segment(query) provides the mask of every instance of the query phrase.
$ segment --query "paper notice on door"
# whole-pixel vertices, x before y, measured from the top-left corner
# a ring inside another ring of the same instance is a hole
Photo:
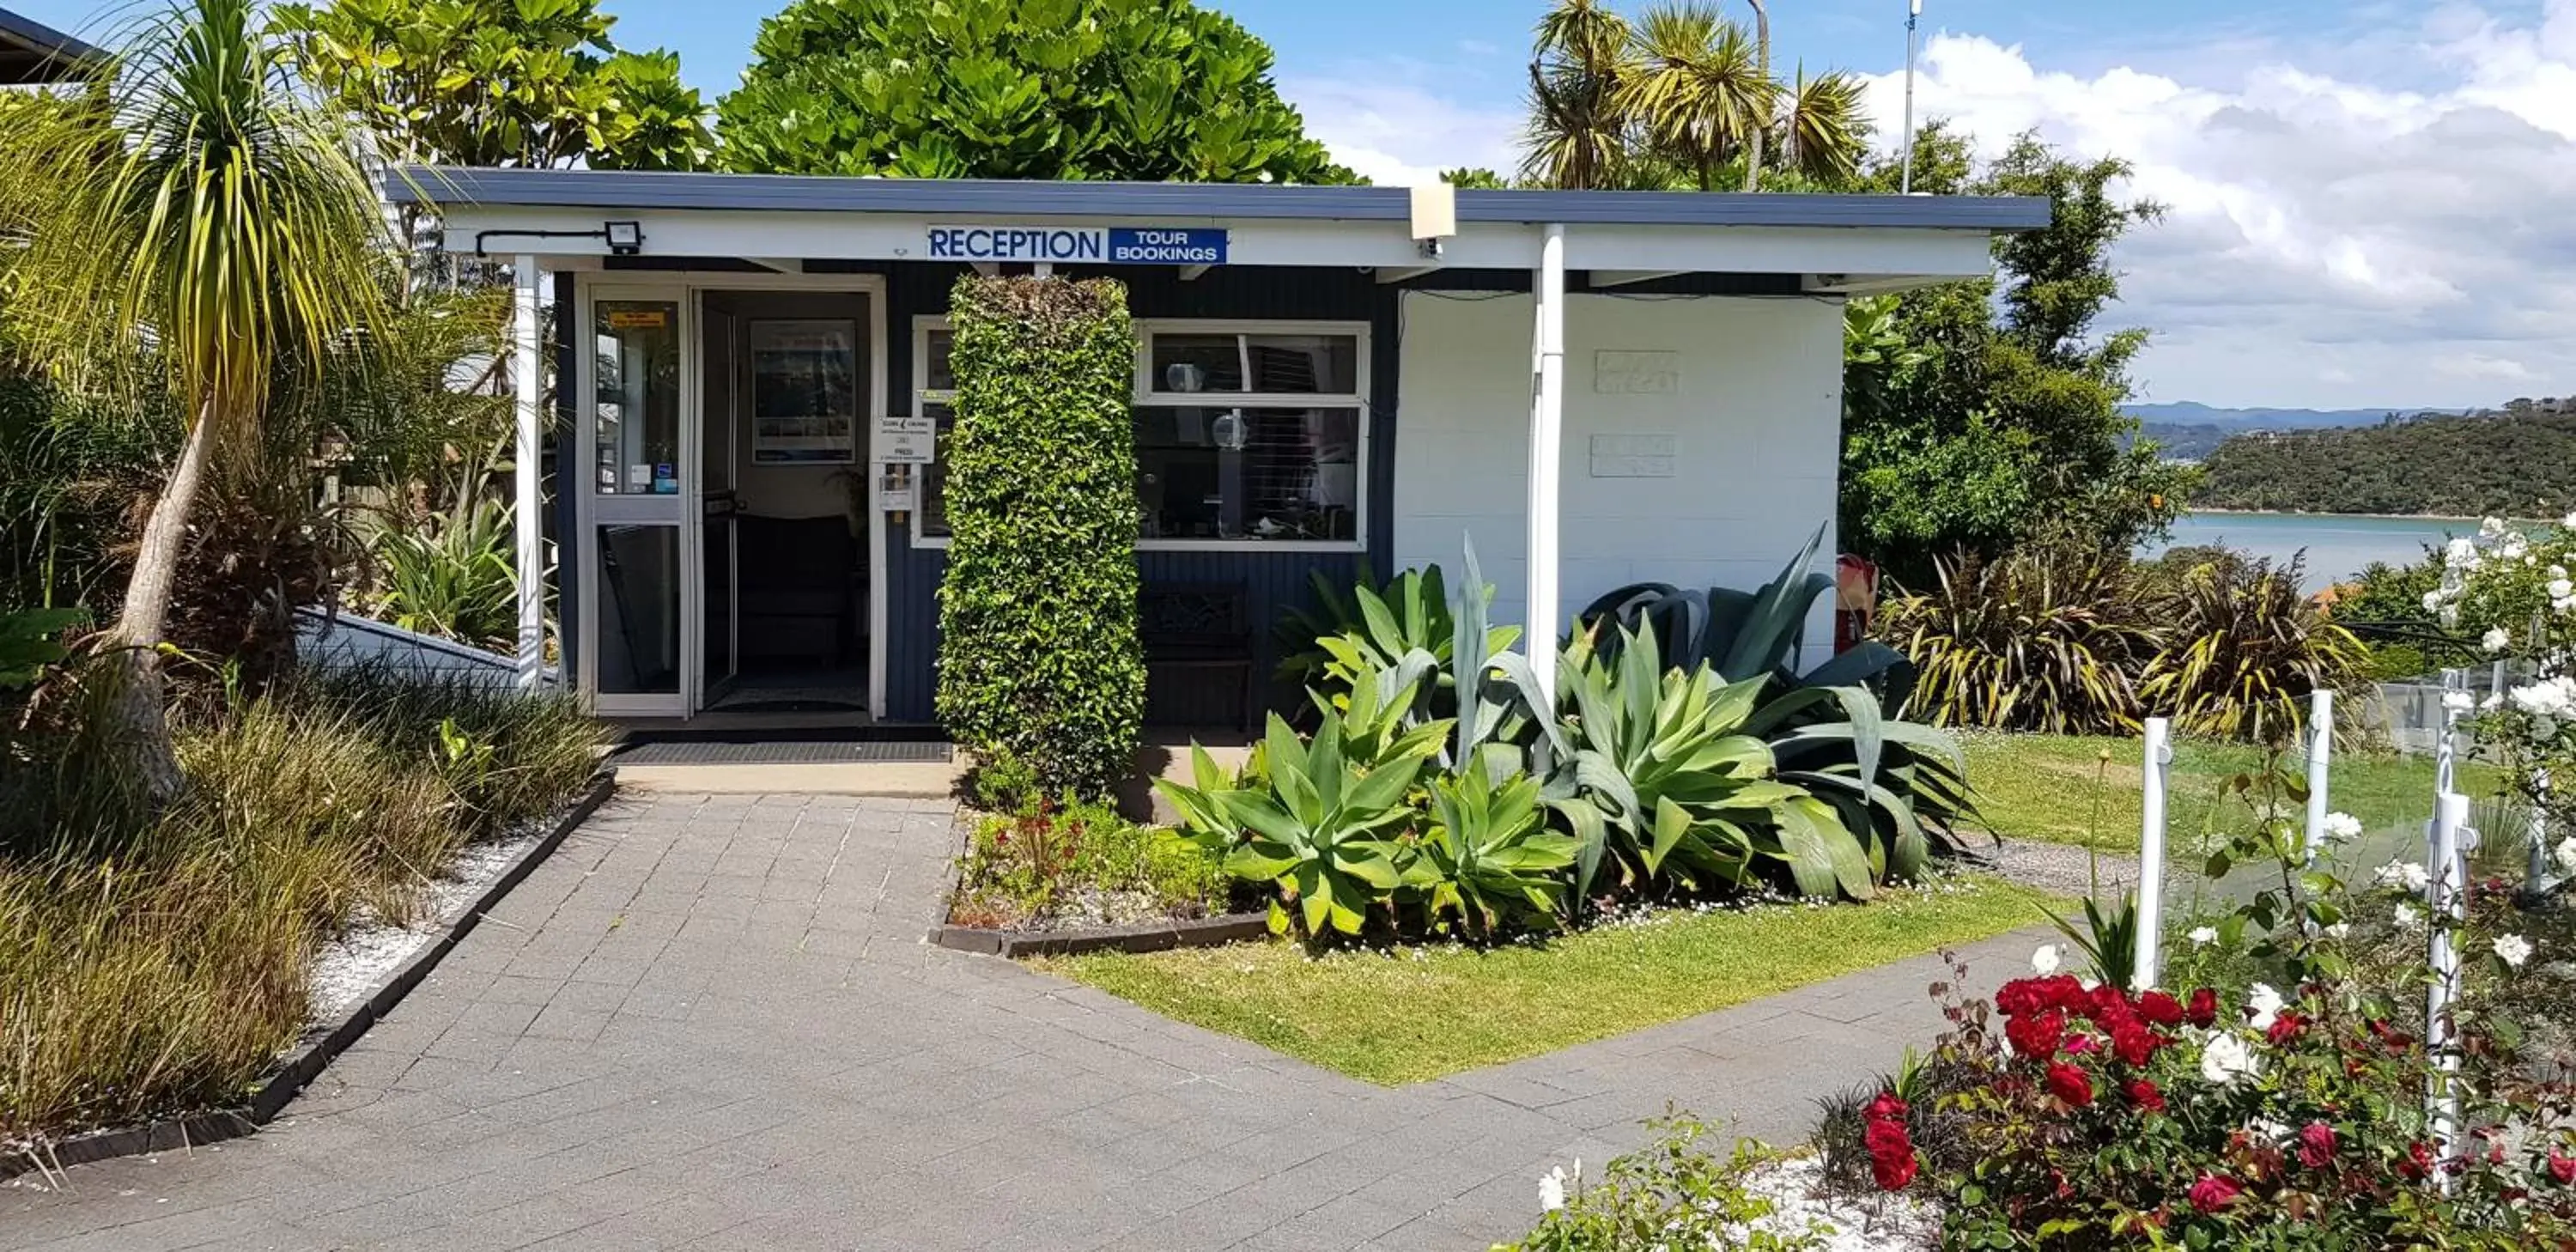
[[[649,463],[629,464],[627,475],[627,484],[630,489],[641,490],[649,489],[652,485],[654,466]]]

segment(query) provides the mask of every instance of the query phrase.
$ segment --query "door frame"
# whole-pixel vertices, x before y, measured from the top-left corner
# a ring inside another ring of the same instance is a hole
[[[886,513],[873,498],[883,473],[876,445],[877,420],[888,415],[888,280],[885,274],[807,274],[685,270],[574,272],[576,389],[572,417],[580,472],[576,477],[575,537],[582,638],[577,689],[594,710],[606,714],[691,717],[702,711],[707,692],[702,672],[705,586],[703,473],[683,473],[680,500],[682,578],[681,697],[598,697],[596,690],[598,612],[596,562],[596,431],[592,343],[594,306],[601,299],[667,299],[681,303],[681,464],[692,467],[702,464],[706,417],[702,384],[704,343],[699,333],[702,296],[709,291],[788,291],[862,294],[868,296],[868,374],[853,472],[868,475],[868,711],[873,720],[887,716],[888,532]]]

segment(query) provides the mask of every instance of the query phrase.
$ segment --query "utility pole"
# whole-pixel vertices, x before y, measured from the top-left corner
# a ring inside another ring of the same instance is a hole
[[[1906,24],[1907,40],[1904,99],[1903,152],[1901,163],[1901,194],[1910,194],[1915,136],[1914,117],[1914,93],[1917,43],[1917,27],[1923,0],[1909,0],[1909,12]]]

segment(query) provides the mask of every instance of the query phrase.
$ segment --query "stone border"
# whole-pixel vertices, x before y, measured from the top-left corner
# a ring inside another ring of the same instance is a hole
[[[277,1117],[291,1099],[398,1004],[516,887],[617,790],[614,770],[606,768],[545,836],[498,876],[431,941],[388,976],[372,993],[351,1007],[346,1018],[319,1035],[308,1029],[303,1043],[262,1081],[243,1105],[120,1129],[94,1132],[0,1157],[0,1179],[120,1157],[187,1148],[250,1135]]]
[[[1137,954],[1186,947],[1205,947],[1263,937],[1269,934],[1267,911],[1223,915],[1210,918],[1062,931],[1005,931],[946,924],[934,926],[928,939],[936,945],[960,951],[1011,958],[1039,955],[1066,955],[1105,950]]]

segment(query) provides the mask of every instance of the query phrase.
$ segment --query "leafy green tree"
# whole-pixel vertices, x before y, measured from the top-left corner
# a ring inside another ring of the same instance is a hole
[[[719,164],[738,171],[806,174],[1220,182],[1351,183],[1357,178],[1304,133],[1302,118],[1275,90],[1270,48],[1230,18],[1182,0],[798,0],[763,24],[743,84],[719,103]]]
[[[1932,192],[2046,196],[2057,208],[2052,226],[1995,241],[1999,278],[1926,288],[1883,302],[1855,301],[1847,317],[1843,541],[1907,581],[1924,578],[1933,558],[1963,552],[1990,557],[2026,541],[2060,537],[2087,547],[2124,551],[2168,522],[2196,477],[2189,468],[2166,464],[2120,408],[2132,392],[2127,371],[2148,338],[2141,328],[2096,334],[2096,322],[2119,292],[2109,250],[2126,232],[2161,215],[2160,205],[2120,198],[2111,189],[2131,168],[2120,159],[2073,160],[2026,134],[1984,170],[1972,170],[1965,138],[1935,125],[1918,137],[1916,186]],[[1880,168],[1870,181],[1892,182],[1893,172]]]
[[[676,53],[623,51],[609,37],[615,21],[590,0],[330,0],[322,5],[281,4],[271,19],[290,36],[303,76],[331,102],[365,120],[390,157],[447,164],[544,168],[689,169],[699,164],[711,143],[700,93],[682,83]]]
[[[184,416],[187,437],[143,528],[119,617],[107,636],[118,668],[105,763],[156,803],[173,797],[184,783],[169,732],[158,660],[193,513],[213,462],[243,463],[261,450],[270,397],[283,369],[318,368],[338,339],[375,323],[383,306],[382,251],[386,233],[374,187],[353,156],[357,146],[337,115],[313,107],[286,45],[261,33],[251,0],[191,0],[140,27],[97,91],[35,125],[0,131],[0,166],[13,172],[0,194],[0,223],[24,241],[9,264],[13,322],[24,352],[62,377],[124,383],[168,399]]]

